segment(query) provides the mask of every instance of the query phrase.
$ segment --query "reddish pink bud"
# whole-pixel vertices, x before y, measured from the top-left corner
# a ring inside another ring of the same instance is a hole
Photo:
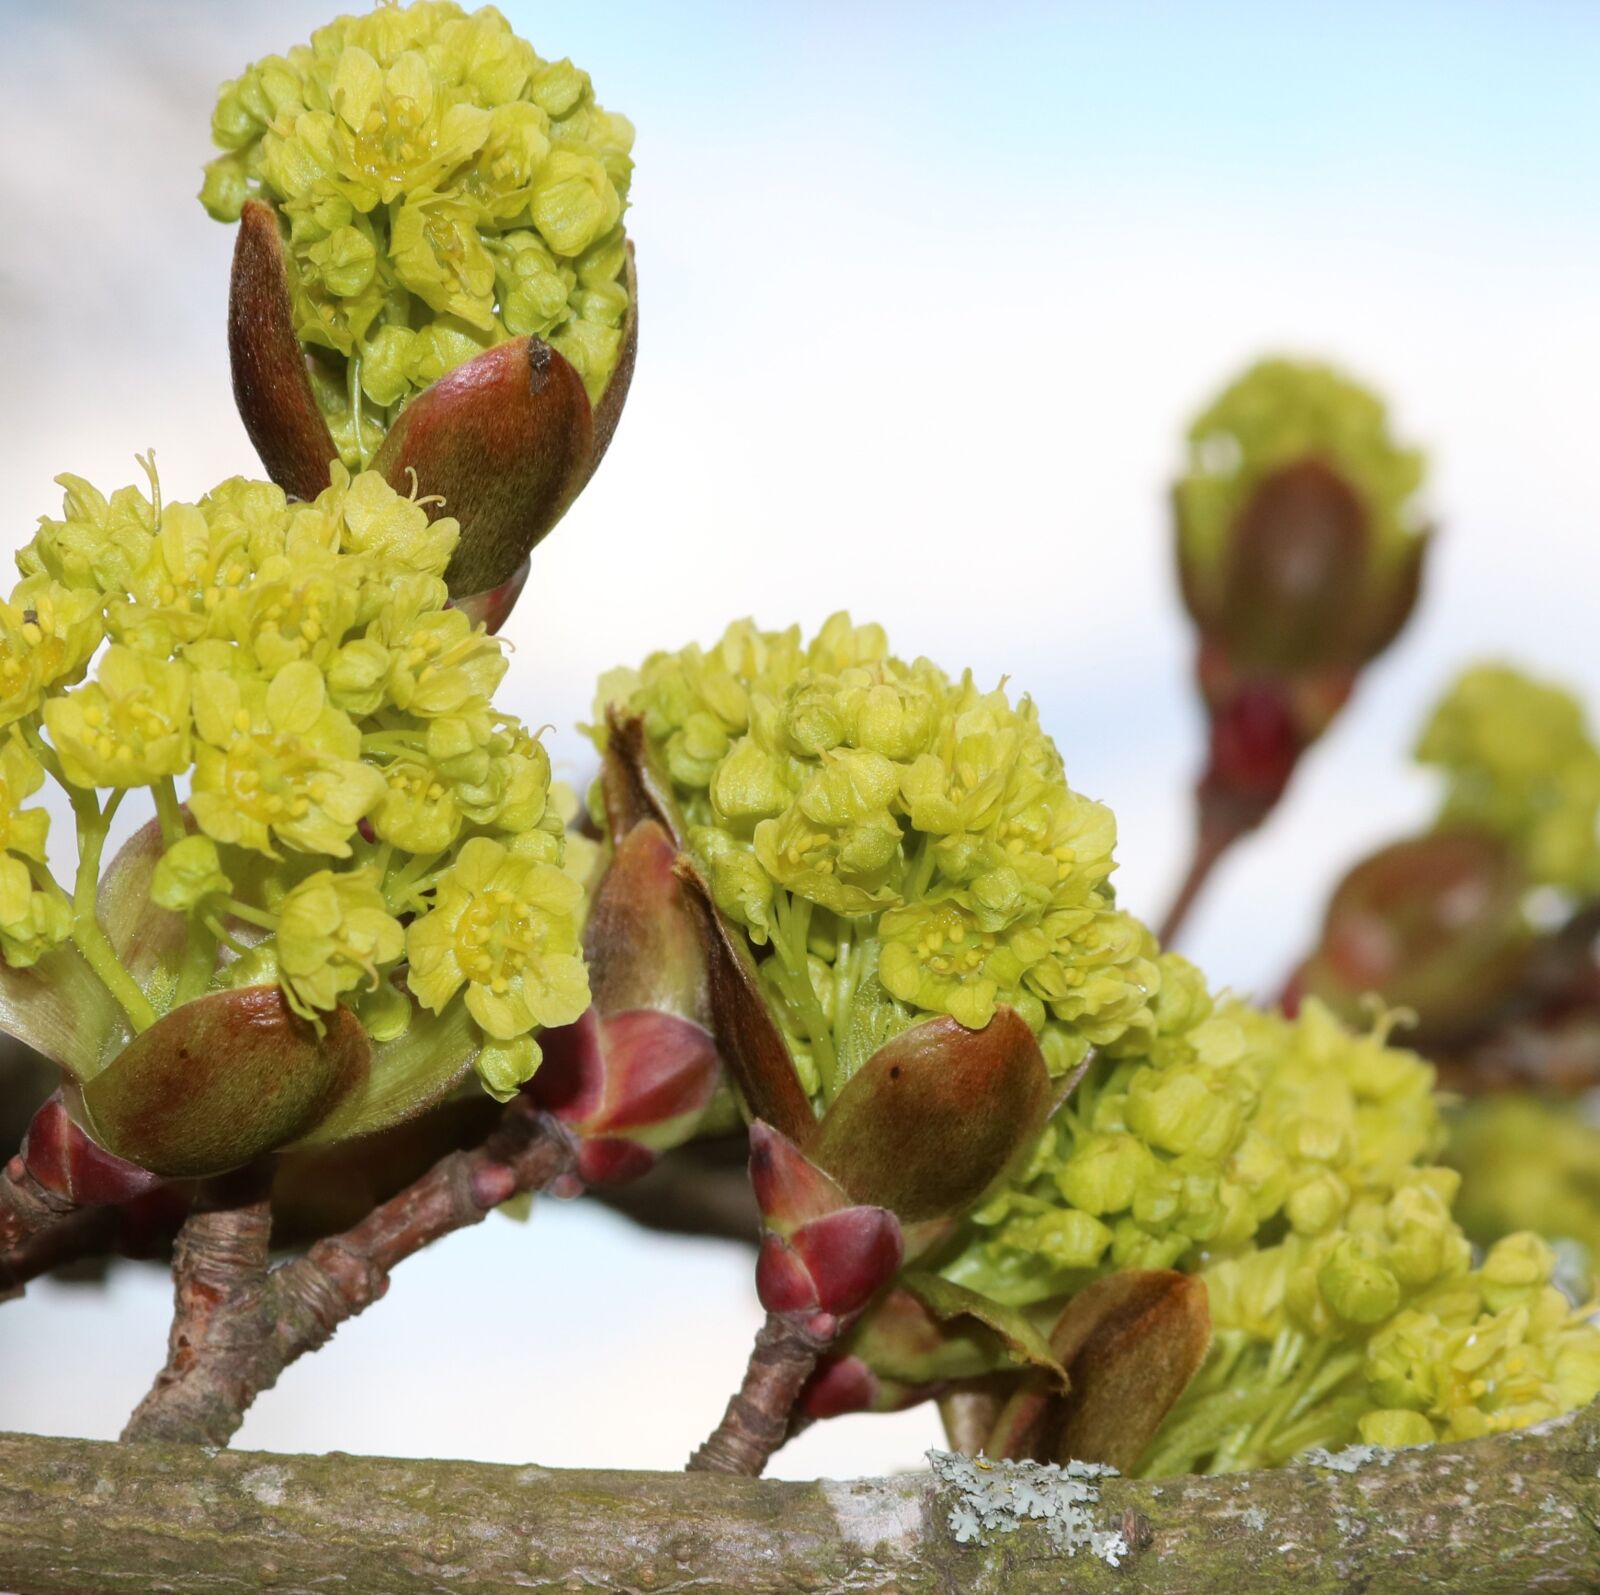
[[[690,1138],[715,1093],[720,1063],[708,1032],[691,1021],[655,1010],[632,1010],[603,1017],[592,1007],[576,1023],[542,1034],[544,1060],[526,1091],[539,1105],[578,1132],[586,1144],[579,1167],[588,1183],[636,1177],[651,1165],[654,1154]]]
[[[657,1153],[634,1141],[615,1138],[580,1141],[576,1157],[577,1173],[587,1187],[625,1183],[640,1177],[652,1168],[657,1158]]]
[[[39,1108],[29,1127],[20,1155],[21,1164],[43,1187],[84,1207],[122,1204],[151,1191],[162,1184],[160,1176],[107,1152],[72,1119],[60,1090]]]
[[[899,1224],[886,1209],[856,1206],[802,1225],[787,1242],[806,1267],[815,1285],[817,1303],[826,1311],[842,1318],[856,1313],[898,1270],[904,1254]]]
[[[766,1227],[776,1234],[790,1236],[805,1223],[851,1206],[850,1198],[833,1178],[808,1159],[789,1139],[758,1119],[750,1127],[750,1172],[755,1196]]]
[[[790,1313],[816,1308],[821,1298],[815,1281],[805,1262],[783,1237],[769,1234],[763,1242],[757,1257],[756,1272],[757,1293],[762,1304],[769,1312]]]
[[[885,1208],[853,1204],[837,1183],[776,1131],[758,1120],[751,1128],[751,1177],[767,1232],[757,1259],[757,1286],[763,1304],[771,1312],[818,1310],[844,1319],[853,1315],[898,1272],[904,1253],[900,1224]]]
[[[801,1394],[799,1408],[809,1418],[822,1419],[871,1410],[879,1410],[880,1380],[859,1356],[823,1357]]]

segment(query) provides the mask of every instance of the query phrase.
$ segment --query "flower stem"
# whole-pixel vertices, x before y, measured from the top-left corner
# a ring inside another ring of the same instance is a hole
[[[186,830],[177,796],[173,778],[169,774],[155,781],[151,787],[164,846],[170,848],[185,836]]]
[[[101,856],[112,819],[124,794],[120,789],[111,793],[102,812],[93,793],[71,788],[71,796],[77,823],[79,859],[74,891],[72,940],[88,964],[123,1008],[136,1033],[150,1028],[157,1016],[152,1005],[119,958],[98,921],[96,900]]]
[[[1221,805],[1207,801],[1203,792],[1199,800],[1194,846],[1189,867],[1178,891],[1161,924],[1158,935],[1163,947],[1170,947],[1179,937],[1190,913],[1221,859],[1231,846],[1252,827],[1232,816]]]

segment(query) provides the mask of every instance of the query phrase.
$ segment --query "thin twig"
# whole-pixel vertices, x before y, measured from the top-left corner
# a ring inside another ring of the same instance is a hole
[[[60,1222],[46,1227],[12,1250],[0,1254],[0,1303],[22,1295],[27,1284],[72,1262],[91,1257],[106,1257],[115,1251],[120,1228],[120,1214],[113,1208],[80,1208],[62,1218]]]
[[[521,1097],[510,1103],[481,1147],[449,1153],[420,1178],[344,1234],[317,1242],[307,1253],[267,1274],[256,1284],[245,1279],[229,1300],[214,1309],[183,1368],[166,1370],[132,1417],[122,1439],[129,1441],[170,1441],[226,1445],[257,1395],[271,1387],[292,1362],[323,1345],[341,1324],[384,1295],[392,1268],[434,1240],[476,1223],[515,1194],[544,1188],[572,1168],[575,1148],[569,1131]]]
[[[1199,794],[1196,830],[1190,863],[1182,883],[1161,924],[1158,934],[1162,946],[1169,947],[1178,939],[1190,913],[1221,859],[1236,841],[1253,828],[1253,824],[1234,814],[1225,805],[1212,801],[1203,788]]]
[[[20,1154],[11,1158],[0,1173],[0,1256],[7,1255],[47,1229],[62,1223],[81,1208],[71,1197],[49,1190],[35,1177]]]
[[[260,1167],[203,1184],[176,1240],[173,1259],[174,1305],[167,1363],[128,1424],[125,1437],[182,1438],[176,1431],[191,1427],[209,1435],[218,1419],[246,1396],[238,1368],[257,1335],[267,1281],[271,1224],[270,1174]],[[217,1370],[215,1380],[195,1377],[204,1357]]]
[[[789,1433],[792,1411],[821,1354],[831,1346],[837,1334],[816,1334],[799,1315],[770,1313],[757,1336],[740,1390],[733,1396],[719,1425],[690,1458],[686,1470],[758,1476]]]

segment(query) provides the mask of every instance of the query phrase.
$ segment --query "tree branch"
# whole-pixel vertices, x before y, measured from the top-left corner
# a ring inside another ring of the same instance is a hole
[[[1383,1453],[1348,1472],[1309,1463],[1253,1474],[1146,1482],[1110,1479],[1078,1486],[1081,1514],[1119,1561],[1115,1569],[1090,1547],[1069,1556],[1047,1517],[1009,1524],[1003,1513],[959,1544],[949,1520],[967,1504],[961,1490],[927,1473],[840,1484],[357,1458],[309,1458],[0,1435],[0,1586],[22,1595],[141,1595],[155,1587],[177,1595],[293,1594],[336,1587],[345,1595],[393,1595],[470,1589],[477,1595],[694,1589],[773,1595],[835,1591],[994,1595],[1163,1595],[1224,1588],[1232,1595],[1445,1589],[1464,1595],[1584,1591],[1600,1586],[1600,1429],[1593,1412],[1536,1429],[1458,1446]],[[1039,1471],[1000,1463],[981,1476],[986,1493],[1003,1497],[1013,1481],[1039,1486]]]
[[[755,1341],[741,1387],[731,1400],[719,1425],[691,1457],[686,1469],[692,1472],[716,1472],[757,1477],[787,1436],[794,1407],[821,1354],[837,1338],[836,1334],[817,1335],[802,1320],[802,1315],[769,1313]]]
[[[49,1190],[35,1178],[20,1154],[11,1158],[0,1172],[0,1260],[48,1230],[63,1223],[82,1209],[73,1199]]]
[[[391,1268],[433,1241],[482,1220],[488,1212],[519,1192],[541,1189],[571,1169],[575,1152],[569,1131],[522,1097],[509,1103],[483,1146],[447,1155],[420,1178],[344,1234],[319,1241],[306,1254],[261,1277],[242,1275],[231,1293],[188,1328],[189,1344],[181,1367],[175,1363],[179,1329],[174,1327],[175,1354],[124,1430],[124,1441],[175,1441],[226,1446],[257,1395],[273,1386],[290,1363],[325,1344],[339,1326],[385,1294]],[[179,1319],[184,1317],[183,1284],[179,1282]]]
[[[0,1303],[22,1294],[26,1284],[67,1264],[91,1257],[105,1258],[115,1249],[120,1227],[120,1214],[113,1208],[80,1208],[37,1233],[12,1250],[0,1254]]]

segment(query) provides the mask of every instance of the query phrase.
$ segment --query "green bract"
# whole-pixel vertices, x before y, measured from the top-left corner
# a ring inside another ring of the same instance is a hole
[[[1383,404],[1376,395],[1325,365],[1270,358],[1250,368],[1197,417],[1190,427],[1188,469],[1175,488],[1186,558],[1199,570],[1223,561],[1240,515],[1254,491],[1271,473],[1303,461],[1316,461],[1333,469],[1358,494],[1368,519],[1374,561],[1380,568],[1400,562],[1420,534],[1412,502],[1424,472],[1423,455],[1394,441]]]
[[[627,299],[623,217],[631,173],[632,125],[597,105],[588,76],[567,61],[545,62],[491,6],[469,13],[451,0],[419,0],[337,19],[285,55],[264,58],[221,87],[211,129],[224,153],[208,165],[200,199],[216,219],[235,222],[251,197],[271,202],[286,232],[293,319],[300,340],[312,354],[315,395],[346,465],[364,466],[408,398],[459,364],[509,337],[536,334],[572,363],[596,403],[617,363]]]
[[[13,971],[39,965],[39,988],[0,983],[8,1023],[86,982],[101,995],[66,1016],[55,1052],[83,1089],[91,1118],[101,1100],[132,1161],[151,1146],[182,1168],[185,1153],[151,1117],[160,1084],[185,1057],[181,1015],[225,1028],[228,993],[285,1039],[261,1069],[300,1070],[292,1126],[303,1134],[327,1111],[352,1130],[370,1129],[439,1095],[492,1036],[485,1073],[499,1095],[538,1066],[537,1028],[572,1021],[588,1001],[577,944],[582,888],[564,874],[565,832],[539,741],[491,701],[506,666],[502,648],[448,602],[443,576],[458,528],[370,473],[353,477],[335,463],[333,484],[312,503],[291,503],[276,486],[233,478],[193,505],[125,488],[108,499],[71,476],[61,519],[46,519],[18,559],[25,576],[0,614],[0,951]],[[79,821],[80,875],[71,895],[56,886],[45,863],[46,814],[26,805],[49,772],[64,788]],[[116,808],[134,787],[148,790],[156,817],[98,881],[101,851]],[[230,1097],[252,1147],[269,1135]],[[322,1035],[335,1062],[316,1061]]]
[[[1581,703],[1569,692],[1501,664],[1485,664],[1464,672],[1435,710],[1421,736],[1416,757],[1443,770],[1448,782],[1439,822],[1444,825],[1463,824],[1485,829],[1512,842],[1531,880],[1584,893],[1600,892],[1600,748],[1587,727]]]
[[[1358,1438],[1395,1445],[1520,1426],[1580,1406],[1600,1390],[1600,1333],[1550,1285],[1555,1255],[1530,1234],[1500,1241],[1480,1270],[1451,1211],[1459,1176],[1435,1164],[1443,1139],[1430,1066],[1376,1033],[1353,1035],[1313,1000],[1294,1021],[1209,995],[1194,969],[1165,954],[1154,1034],[1134,1033],[1109,1049],[1050,1127],[1018,1181],[975,1213],[946,1277],[1012,1305],[1041,1309],[1110,1269],[1177,1267],[1206,1281],[1215,1340],[1209,1361],[1172,1412],[1140,1466],[1150,1473],[1272,1465],[1311,1445],[1338,1446]]]
[[[639,671],[616,671],[601,683],[598,705],[634,712],[683,812],[688,840],[720,909],[769,955],[759,965],[768,994],[812,1098],[828,1101],[885,1040],[928,1014],[947,1014],[972,1030],[985,1026],[1001,1003],[1015,1007],[1037,1036],[1051,1073],[1064,1074],[1096,1046],[1149,1027],[1157,978],[1153,939],[1140,923],[1116,908],[1110,885],[1116,828],[1109,810],[1073,791],[1031,702],[980,689],[968,673],[954,680],[925,658],[908,663],[891,656],[883,630],[838,614],[806,645],[797,628],[772,633],[736,622],[715,647],[652,655]]]

